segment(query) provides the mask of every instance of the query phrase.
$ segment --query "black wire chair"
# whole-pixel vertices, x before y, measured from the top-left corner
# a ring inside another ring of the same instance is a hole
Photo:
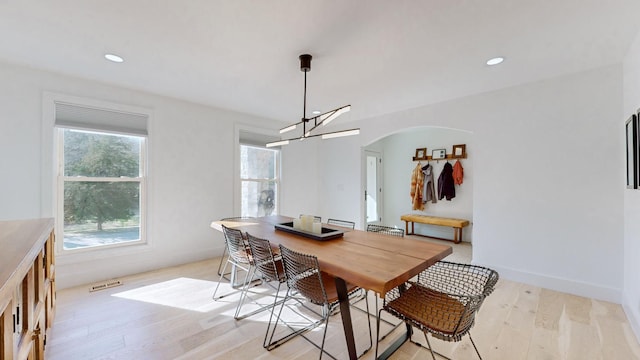
[[[222,272],[223,263],[226,261],[227,249],[226,245],[225,245],[221,259],[219,263],[217,274],[222,276]],[[239,220],[256,219],[253,217],[226,217],[228,218],[223,218],[219,220],[221,221],[235,221]],[[225,279],[230,280],[230,279],[226,277],[226,275],[230,275],[230,273],[226,273],[223,275]]]
[[[235,267],[235,272],[239,268],[245,271],[245,277],[241,284],[237,284],[231,283],[232,287],[240,287],[241,295],[242,300],[247,290],[254,272],[253,267],[253,259],[250,248],[245,239],[246,235],[239,230],[222,225],[227,251],[229,255],[221,273],[219,280],[212,296],[215,301],[229,295],[225,294],[215,298],[225,272],[228,265]],[[240,318],[239,314],[242,304],[241,300],[238,305],[234,316],[236,319]]]
[[[282,283],[286,283],[286,278],[283,265],[282,260],[279,254],[274,254],[269,241],[265,239],[259,238],[247,233],[247,238],[253,258],[255,269],[264,283],[269,284],[277,281],[277,287],[274,287],[275,291],[273,304],[259,309],[245,316],[246,317],[267,309],[272,309],[263,343],[263,347],[268,348],[273,344],[268,343],[272,329],[271,325],[273,317],[273,309],[280,303],[285,300],[278,301],[278,296],[280,292]],[[244,299],[241,299],[241,303],[246,297],[246,292]]]
[[[405,234],[403,229],[392,227],[381,225],[372,224],[368,224],[367,227],[367,231],[370,232],[375,232],[400,237],[404,237]]]
[[[470,331],[475,322],[475,316],[484,300],[494,289],[499,277],[497,272],[489,268],[467,264],[462,264],[440,261],[419,274],[417,282],[411,281],[400,287],[394,289],[386,294],[383,307],[379,313],[379,317],[383,310],[401,319],[406,323],[423,331],[429,349],[434,360],[435,354],[448,359],[447,357],[434,351],[429,341],[428,332],[434,337],[446,341],[460,341],[464,335],[468,335],[478,357],[482,358],[471,336]],[[376,344],[376,358],[378,353],[378,344]],[[376,326],[379,330],[379,320]]]
[[[329,218],[327,221],[327,224],[330,225],[334,225],[343,227],[348,228],[355,229],[355,222],[343,220]]]
[[[322,307],[321,318],[305,327],[294,331],[276,341],[270,340],[270,346],[266,349],[271,350],[294,337],[300,335],[320,350],[320,360],[324,352],[332,358],[336,359],[333,355],[324,350],[325,339],[331,313],[335,309],[340,307],[334,277],[320,270],[316,256],[299,253],[280,245],[280,250],[288,287],[287,294],[278,314],[271,336],[272,337],[281,318],[282,312],[287,300],[292,299],[296,295],[300,295],[311,303]],[[322,340],[322,344],[318,345],[306,337],[304,333],[322,324],[325,324]],[[361,289],[353,285],[347,283],[347,290],[350,297]],[[372,348],[371,324],[367,316],[367,322],[369,326],[369,346],[359,357]]]

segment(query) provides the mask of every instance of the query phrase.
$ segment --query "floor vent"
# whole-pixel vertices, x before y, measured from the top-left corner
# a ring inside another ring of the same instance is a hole
[[[122,281],[115,279],[111,279],[113,280],[103,281],[105,282],[96,283],[90,286],[89,291],[92,292],[105,289],[122,285]]]

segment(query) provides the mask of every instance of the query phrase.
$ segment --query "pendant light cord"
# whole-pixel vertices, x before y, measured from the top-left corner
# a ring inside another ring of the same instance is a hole
[[[306,118],[306,103],[307,85],[307,72],[304,72],[304,92],[303,111],[303,122]]]

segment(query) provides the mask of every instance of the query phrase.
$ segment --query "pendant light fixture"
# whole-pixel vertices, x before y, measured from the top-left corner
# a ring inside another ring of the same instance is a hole
[[[300,68],[304,75],[304,91],[303,114],[301,121],[287,126],[279,130],[281,134],[297,129],[302,124],[302,135],[298,137],[277,141],[266,144],[266,147],[270,147],[286,145],[291,141],[296,140],[302,140],[307,138],[320,136],[323,139],[355,135],[359,134],[360,128],[324,133],[311,133],[320,126],[325,126],[344,113],[350,111],[352,105],[346,105],[310,118],[306,118],[306,101],[307,73],[311,68],[311,62],[312,56],[308,54],[299,55],[300,63]]]

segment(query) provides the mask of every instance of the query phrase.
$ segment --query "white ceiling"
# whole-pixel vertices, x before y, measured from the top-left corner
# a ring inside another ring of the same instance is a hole
[[[353,111],[343,116],[346,121],[359,119],[620,62],[640,28],[640,0],[630,0],[273,0],[0,0],[0,60],[16,63],[274,119],[289,123],[298,121],[302,115],[303,74],[299,69],[298,54],[313,54],[312,69],[308,76],[308,111],[317,109],[326,111],[349,103]],[[123,64],[109,63],[102,57],[109,51],[125,57]],[[485,60],[498,55],[506,57],[504,64],[494,67],[485,66]]]

